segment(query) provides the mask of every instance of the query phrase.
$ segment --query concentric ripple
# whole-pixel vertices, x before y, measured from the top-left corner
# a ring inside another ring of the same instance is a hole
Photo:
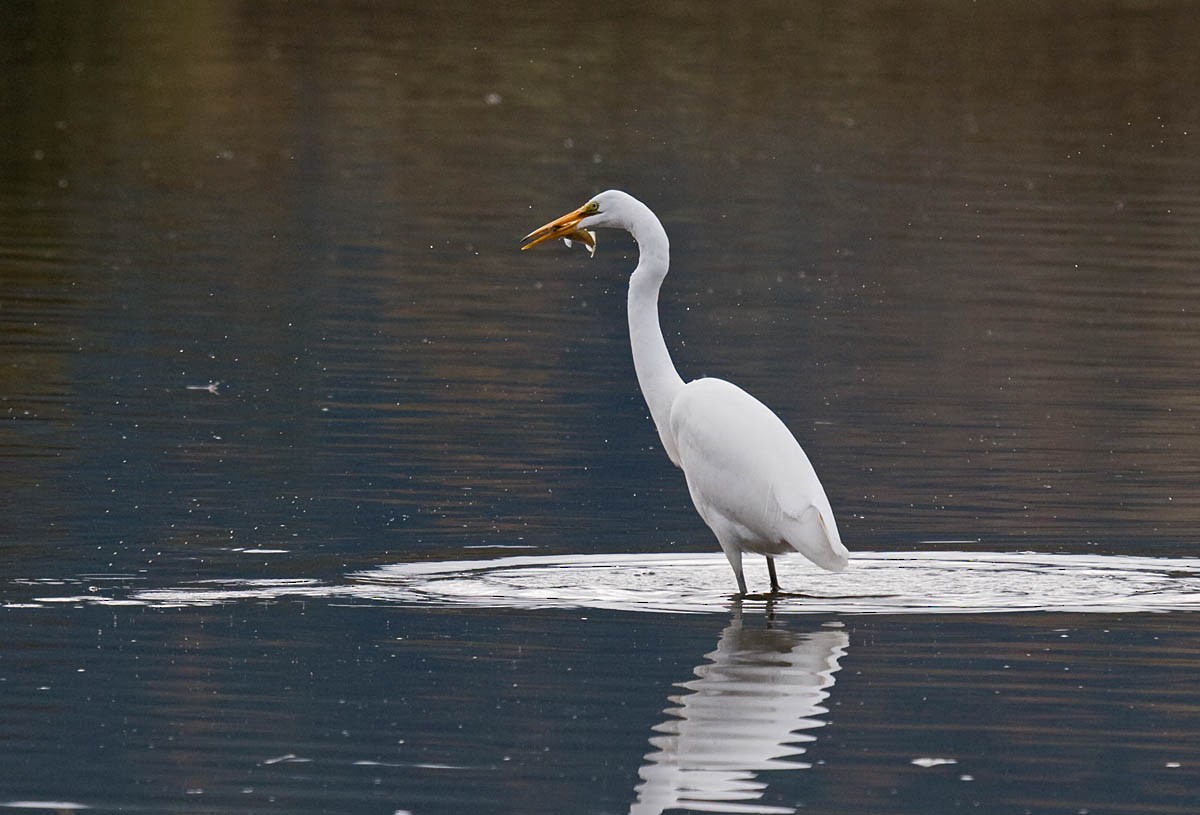
[[[1023,553],[924,552],[855,554],[847,571],[832,575],[796,557],[780,561],[780,581],[791,593],[749,596],[744,602],[771,602],[776,613],[925,614],[1041,611],[1118,612],[1200,610],[1200,559],[1181,559]],[[732,574],[721,553],[653,555],[521,556],[484,560],[397,564],[351,574],[341,585],[302,580],[209,582],[176,588],[139,591],[126,598],[87,598],[92,602],[136,602],[162,606],[201,605],[301,597],[414,606],[469,606],[483,608],[597,608],[667,613],[728,611],[731,601]],[[746,573],[751,586],[767,586],[766,568],[758,560]]]

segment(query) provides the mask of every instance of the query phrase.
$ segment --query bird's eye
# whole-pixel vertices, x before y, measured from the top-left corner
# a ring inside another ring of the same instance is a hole
[[[587,204],[584,208],[586,212],[591,213],[598,211],[599,205],[597,201],[592,201]]]

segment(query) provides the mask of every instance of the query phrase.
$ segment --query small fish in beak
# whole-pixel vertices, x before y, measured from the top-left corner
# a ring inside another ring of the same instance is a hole
[[[588,230],[577,230],[563,237],[564,244],[570,248],[577,242],[583,244],[587,249],[589,253],[589,257],[594,257],[597,244],[595,232]]]

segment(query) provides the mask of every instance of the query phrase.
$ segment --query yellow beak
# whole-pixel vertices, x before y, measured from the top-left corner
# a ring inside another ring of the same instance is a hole
[[[578,228],[579,222],[589,214],[582,207],[556,219],[532,232],[523,239],[522,251],[544,242],[558,238],[562,238],[571,241],[578,241],[588,247],[590,251],[594,251],[596,244],[594,233]]]

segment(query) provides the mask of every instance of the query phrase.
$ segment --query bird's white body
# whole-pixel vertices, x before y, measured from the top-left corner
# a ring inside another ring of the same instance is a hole
[[[747,592],[741,563],[743,551],[761,554],[768,557],[773,589],[778,589],[772,557],[796,551],[823,568],[837,571],[846,567],[849,554],[841,541],[829,501],[811,463],[790,431],[770,409],[738,387],[720,379],[706,378],[684,383],[674,368],[660,328],[657,305],[659,290],[669,266],[669,242],[661,223],[649,208],[624,192],[610,191],[599,194],[583,207],[530,234],[528,248],[552,237],[587,236],[584,231],[600,227],[626,228],[639,244],[639,262],[630,279],[628,312],[632,352],[638,381],[669,459],[683,469],[695,508],[716,536],[733,569],[742,595]]]
[[[840,539],[829,501],[806,454],[783,422],[761,402],[731,383],[716,378],[705,378],[686,384],[671,406],[670,427],[696,510],[716,535],[735,572],[740,571],[741,551],[774,556],[796,551],[827,570],[842,570],[847,564],[847,552]]]

